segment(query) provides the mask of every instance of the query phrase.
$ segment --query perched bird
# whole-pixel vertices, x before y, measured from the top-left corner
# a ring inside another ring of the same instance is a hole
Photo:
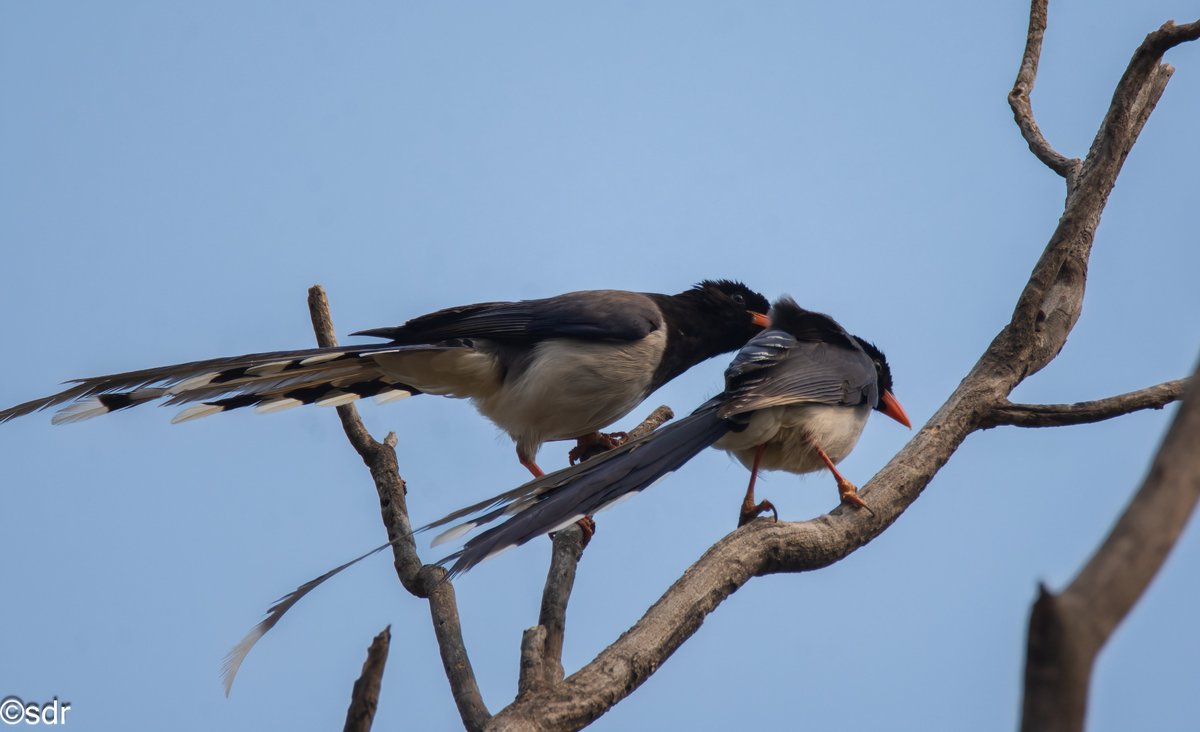
[[[173,423],[252,405],[257,412],[272,412],[304,404],[336,407],[370,395],[382,403],[423,393],[467,399],[514,440],[519,461],[536,476],[543,475],[535,460],[539,447],[546,441],[582,438],[580,449],[596,443],[609,447],[619,444],[621,435],[600,435],[597,431],[627,414],[653,391],[701,361],[738,348],[766,325],[767,299],[739,282],[709,279],[677,295],[604,290],[574,292],[537,300],[482,303],[440,310],[396,326],[361,331],[355,334],[389,339],[386,343],[249,354],[75,380],[68,390],[0,411],[0,423],[46,408],[66,404],[51,420],[55,424],[73,422],[160,399],[167,404],[193,404],[172,419]]]
[[[726,389],[685,418],[583,463],[536,479],[513,490],[455,512],[423,528],[441,526],[482,511],[486,512],[443,533],[433,543],[450,540],[497,519],[507,520],[473,538],[442,562],[454,561],[449,574],[457,574],[502,551],[593,514],[637,493],[676,469],[709,445],[729,451],[752,472],[738,522],[743,524],[773,506],[767,501],[754,502],[754,484],[759,470],[779,470],[802,474],[828,468],[835,478],[842,502],[866,508],[854,485],[839,473],[835,465],[852,451],[872,410],[877,410],[910,428],[910,421],[892,393],[892,374],[884,355],[874,345],[848,333],[829,316],[805,310],[789,298],[781,298],[772,309],[768,329],[747,342],[725,371]]]

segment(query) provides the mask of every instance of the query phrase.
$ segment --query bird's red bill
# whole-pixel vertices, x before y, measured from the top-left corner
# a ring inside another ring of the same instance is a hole
[[[762,328],[766,328],[770,326],[770,321],[767,315],[753,311],[749,313],[754,324]]]
[[[881,396],[880,400],[879,411],[890,417],[905,426],[911,429],[911,424],[908,417],[898,401],[890,391],[884,391]]]

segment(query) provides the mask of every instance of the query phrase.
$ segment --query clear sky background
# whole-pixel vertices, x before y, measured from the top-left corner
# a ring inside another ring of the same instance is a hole
[[[883,347],[896,373],[896,393],[918,426],[942,403],[1004,322],[1061,212],[1064,183],[1029,154],[1005,104],[1025,39],[1027,6],[1009,3],[201,3],[5,3],[0,6],[0,309],[4,313],[0,405],[50,394],[65,379],[218,356],[311,345],[304,289],[325,284],[340,332],[392,324],[444,306],[600,287],[675,293],[706,277],[739,278],[772,297],[787,292]],[[72,729],[338,729],[370,638],[390,622],[394,632],[377,729],[454,729],[458,724],[423,604],[401,591],[387,557],[377,556],[311,595],[252,652],[228,701],[217,678],[222,657],[278,595],[384,539],[375,491],[331,410],[308,408],[265,417],[241,412],[171,427],[172,411],[146,408],[59,428],[42,414],[0,426],[0,694],[72,702]],[[1013,730],[1018,717],[1026,617],[1039,580],[1061,588],[1101,539],[1139,482],[1174,409],[1088,426],[1045,431],[1002,429],[973,435],[915,505],[884,536],[823,572],[757,579],[725,603],[650,681],[596,724],[598,730],[747,728]],[[1098,398],[1186,375],[1198,359],[1200,45],[1170,52],[1178,71],[1123,171],[1098,233],[1083,316],[1059,359],[1016,391],[1016,400],[1058,402]],[[605,515],[583,561],[569,613],[565,665],[576,669],[628,627],[704,549],[733,528],[746,470],[712,450],[651,491]],[[1200,532],[1193,524],[1143,600],[1100,658],[1092,694],[1091,730],[1195,729],[1200,649]],[[1133,49],[1165,19],[1194,20],[1195,1],[1054,2],[1034,105],[1042,129],[1064,154],[1084,154]],[[424,397],[361,411],[374,434],[395,430],[416,524],[526,480],[507,439],[463,402]],[[468,573],[457,585],[466,638],[487,703],[494,712],[513,698],[520,631],[535,622],[549,543],[535,542]],[[760,486],[787,520],[812,518],[837,504],[829,476],[773,474]],[[843,472],[863,484],[911,435],[893,422],[874,418]],[[702,365],[653,396],[622,428],[663,402],[685,412],[720,388],[724,357]],[[550,445],[541,464],[563,465],[566,446]]]

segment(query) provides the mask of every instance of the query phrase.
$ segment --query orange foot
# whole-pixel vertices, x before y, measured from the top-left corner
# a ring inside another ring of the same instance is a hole
[[[628,439],[627,433],[623,432],[606,433],[596,432],[577,438],[577,446],[571,449],[568,455],[571,466],[601,453],[615,448],[625,443]]]
[[[866,510],[869,514],[874,515],[874,513],[861,497],[860,497],[854,484],[843,478],[839,475],[838,486],[840,499],[842,503]]]
[[[773,519],[778,522],[778,514],[776,509],[770,501],[765,499],[756,504],[748,497],[743,502],[739,517],[738,526],[741,527],[768,511],[773,514]]]

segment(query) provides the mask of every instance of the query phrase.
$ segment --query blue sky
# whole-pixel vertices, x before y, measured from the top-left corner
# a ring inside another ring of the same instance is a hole
[[[1024,41],[1027,9],[1020,3],[611,3],[599,4],[121,3],[5,3],[0,9],[0,215],[5,345],[0,363],[0,405],[44,395],[68,378],[311,343],[304,289],[325,284],[340,332],[393,324],[442,306],[604,287],[674,293],[705,277],[739,277],[770,296],[787,292],[882,346],[894,367],[897,395],[918,425],[942,403],[1002,324],[1061,211],[1063,183],[1028,153],[1005,104]],[[53,429],[44,414],[0,426],[0,550],[5,588],[0,639],[0,695],[69,700],[78,729],[327,729],[339,726],[370,638],[390,622],[394,636],[377,722],[380,728],[440,729],[458,726],[423,604],[404,594],[383,556],[339,577],[298,607],[250,656],[228,701],[217,678],[221,658],[278,595],[383,539],[375,492],[330,409],[226,415],[172,427],[168,410],[148,408]],[[748,725],[847,729],[1012,730],[1018,716],[1025,618],[1039,580],[1061,588],[1102,537],[1140,480],[1171,415],[1170,408],[1092,426],[1046,431],[995,430],[972,436],[914,506],[874,543],[823,572],[757,579],[722,606],[649,682],[595,725],[595,729],[722,729]],[[1057,402],[1101,397],[1186,375],[1196,362],[1200,315],[1195,126],[1200,114],[1200,46],[1171,52],[1177,72],[1120,178],[1097,236],[1084,314],[1060,358],[1015,392],[1018,400]],[[627,627],[706,547],[732,529],[746,471],[712,451],[635,501],[605,515],[582,563],[569,617],[565,664],[577,668]],[[1200,714],[1195,688],[1200,540],[1194,525],[1100,659],[1092,695],[1092,730],[1187,729]],[[1141,3],[1055,2],[1034,103],[1041,128],[1064,154],[1083,155],[1134,47],[1165,19],[1193,20],[1194,2],[1149,0]],[[415,523],[524,481],[507,439],[464,403],[428,397],[362,411],[377,436],[395,429]],[[549,543],[533,543],[467,574],[457,585],[467,642],[489,707],[498,711],[514,694],[520,631],[535,622]],[[806,519],[834,508],[837,493],[828,477],[773,474],[760,486],[786,519]],[[842,472],[861,485],[910,437],[892,421],[874,419]],[[721,388],[720,358],[667,385],[627,421],[632,425],[659,402],[684,412]],[[566,446],[545,448],[542,465],[562,465]]]

